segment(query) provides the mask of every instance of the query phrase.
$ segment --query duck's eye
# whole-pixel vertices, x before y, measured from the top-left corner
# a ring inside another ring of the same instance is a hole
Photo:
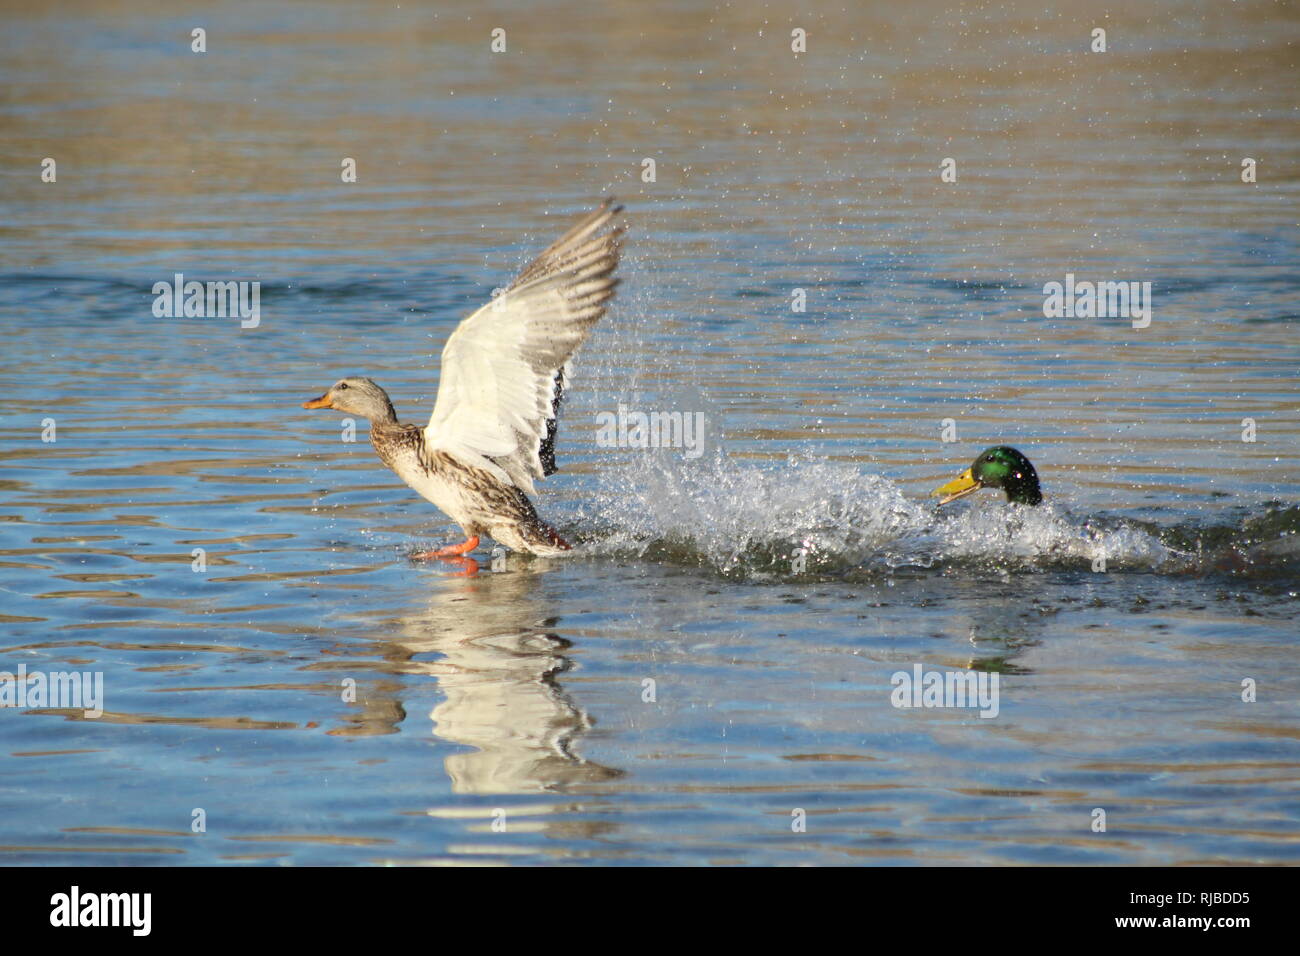
[[[349,387],[347,383],[339,383],[337,388],[341,390],[348,389]]]

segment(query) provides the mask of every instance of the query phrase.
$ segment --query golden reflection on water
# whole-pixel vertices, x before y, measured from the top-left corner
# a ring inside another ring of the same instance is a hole
[[[594,721],[562,686],[561,677],[573,664],[565,654],[571,642],[551,632],[546,606],[538,603],[537,569],[500,574],[484,572],[472,577],[449,576],[436,581],[426,609],[391,622],[392,638],[378,642],[385,667],[403,675],[424,674],[434,679],[444,699],[428,714],[434,735],[471,750],[447,756],[444,766],[456,793],[500,794],[545,791],[613,779],[620,771],[587,761],[578,753],[582,736]],[[359,715],[349,716],[347,726],[330,732],[352,736],[391,733],[408,716],[400,698],[404,682],[379,680],[367,683]]]

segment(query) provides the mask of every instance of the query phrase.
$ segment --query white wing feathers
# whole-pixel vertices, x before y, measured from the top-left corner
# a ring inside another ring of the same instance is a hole
[[[542,478],[553,471],[554,419],[567,376],[567,363],[604,313],[618,283],[613,275],[619,260],[621,227],[605,230],[623,209],[607,199],[528,265],[505,292],[463,320],[449,338],[442,353],[440,390],[425,435],[427,446],[453,453],[493,472],[526,492],[533,492],[533,478]]]

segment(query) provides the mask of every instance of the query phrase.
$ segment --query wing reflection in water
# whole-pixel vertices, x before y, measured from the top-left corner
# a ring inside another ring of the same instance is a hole
[[[426,610],[396,620],[397,635],[385,648],[384,657],[406,674],[425,673],[435,678],[445,699],[430,712],[436,736],[474,749],[447,757],[446,769],[456,792],[486,794],[539,792],[611,779],[622,772],[585,760],[575,752],[575,745],[594,722],[561,687],[557,678],[573,665],[564,653],[572,643],[548,631],[556,622],[546,615],[537,569],[437,579]],[[391,714],[403,713],[400,705],[390,702]],[[382,716],[371,710],[370,719]]]

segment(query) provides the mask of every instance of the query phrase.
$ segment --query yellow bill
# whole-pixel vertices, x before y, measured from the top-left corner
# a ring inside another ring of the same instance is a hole
[[[939,505],[946,504],[973,493],[983,487],[983,483],[973,477],[972,471],[969,467],[958,477],[934,490],[930,495],[935,496],[942,496]]]

